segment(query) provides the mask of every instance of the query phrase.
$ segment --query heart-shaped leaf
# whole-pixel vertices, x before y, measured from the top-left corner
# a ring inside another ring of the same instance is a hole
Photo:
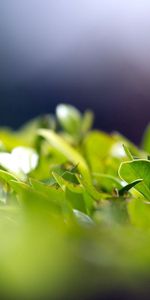
[[[139,159],[137,160],[136,160],[125,162],[122,163],[119,169],[119,174],[121,178],[129,184],[136,180],[141,179],[142,181],[135,186],[135,190],[136,188],[146,199],[150,201],[150,162],[149,160]]]

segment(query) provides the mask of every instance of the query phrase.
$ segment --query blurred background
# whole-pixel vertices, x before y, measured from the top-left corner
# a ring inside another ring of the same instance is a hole
[[[16,128],[28,119],[43,113],[54,112],[57,103],[62,102],[73,104],[83,111],[86,107],[94,110],[96,118],[95,126],[107,131],[118,130],[137,143],[139,143],[142,133],[150,118],[150,0],[77,0],[73,1],[67,0],[0,0],[0,125],[8,125]]]

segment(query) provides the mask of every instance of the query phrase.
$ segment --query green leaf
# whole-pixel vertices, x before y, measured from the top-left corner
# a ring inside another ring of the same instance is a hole
[[[128,203],[128,211],[130,218],[132,224],[139,227],[150,228],[150,204],[143,201],[143,199],[135,198]]]
[[[50,198],[50,193],[47,193],[40,190],[36,190],[26,183],[14,181],[12,179],[11,185],[14,190],[19,197],[18,200],[20,206],[25,210],[23,211],[33,218],[39,216],[42,218],[48,217],[49,219],[50,215],[52,215],[61,210],[60,202],[55,201],[55,198],[53,198],[54,193],[52,192],[51,197]],[[56,201],[59,198],[57,197]],[[63,201],[63,197],[61,200]]]
[[[63,178],[68,181],[77,185],[78,183],[79,185],[79,180],[78,182],[76,174],[68,171],[65,171],[62,175]]]
[[[143,136],[142,143],[142,148],[149,153],[150,153],[150,124],[149,124],[146,129]]]
[[[91,169],[94,172],[102,172],[104,167],[104,160],[107,158],[111,148],[114,142],[113,138],[110,137],[110,136],[103,132],[97,131],[91,131],[86,137],[83,143],[83,151]]]
[[[67,160],[71,162],[75,165],[78,165],[78,168],[82,171],[86,170],[86,172],[88,171],[88,167],[83,157],[72,147],[61,137],[55,133],[53,131],[44,129],[39,129],[41,130],[38,130],[39,135],[40,135],[46,139],[50,144],[53,147],[65,156]]]
[[[128,158],[128,159],[132,161],[133,159],[133,157],[130,151],[127,146],[123,144],[123,147],[126,154]]]
[[[112,192],[112,190],[118,188],[116,189],[120,189],[122,188],[122,184],[121,180],[117,177],[107,174],[102,173],[98,173],[94,172],[96,173],[92,173],[93,178],[96,182],[99,187],[107,191]]]
[[[125,145],[125,146],[124,150],[128,152],[129,153],[126,153],[128,158],[128,154],[130,157],[131,160],[131,156],[136,157],[141,159],[145,159],[146,157],[146,156],[145,152],[144,152],[136,146],[134,144],[121,134],[117,132],[116,132],[112,134],[112,136],[115,140],[117,143],[117,141],[122,144],[120,145]],[[131,154],[132,152],[132,156]]]
[[[11,184],[11,180],[19,181],[18,180],[18,178],[14,175],[10,173],[3,170],[0,170],[0,179],[4,180],[5,181],[9,184]]]
[[[30,182],[32,187],[33,187],[35,191],[42,193],[42,194],[47,196],[50,202],[54,202],[59,205],[61,206],[64,202],[65,201],[65,197],[64,192],[60,189],[59,189],[54,186],[50,186],[34,179],[32,178],[30,178]]]
[[[129,184],[128,184],[122,188],[118,191],[120,196],[124,195],[124,194],[134,187],[142,181],[144,179],[138,179],[134,181]]]
[[[15,132],[8,128],[4,128],[0,130],[0,140],[3,144],[5,148],[7,151],[11,151],[14,148],[20,146],[29,146],[28,140],[27,142],[23,137],[20,137],[18,133],[19,132]]]
[[[66,194],[66,199],[70,204],[72,208],[72,209],[76,209],[84,213],[87,213],[87,211],[83,195],[83,193],[77,193],[71,190],[67,187],[66,186],[65,196]]]
[[[150,200],[150,162],[149,160],[139,159],[140,160],[136,160],[122,163],[119,169],[119,174],[121,178],[129,184],[133,183],[132,182],[140,179],[142,181],[135,186],[135,190],[136,188],[149,202]]]
[[[78,185],[68,181],[61,176],[55,172],[52,172],[52,174],[54,177],[56,181],[65,193],[67,187],[70,191],[77,193],[82,193],[83,189],[83,187],[82,186],[78,184]]]
[[[91,195],[94,199],[98,200],[100,199],[100,195],[96,189],[94,187],[92,183],[92,180],[90,172],[86,162],[81,154],[79,153],[72,147],[62,138],[53,132],[54,131],[41,129],[38,131],[39,135],[43,136],[51,145],[52,146],[65,156],[67,160],[68,161],[72,162],[78,169],[81,175],[81,178],[80,178],[83,184],[87,189],[87,190]]]
[[[85,111],[84,115],[83,113],[81,128],[81,132],[84,134],[88,132],[91,128],[93,124],[94,116],[92,112],[93,111],[88,111],[90,110],[86,111]]]

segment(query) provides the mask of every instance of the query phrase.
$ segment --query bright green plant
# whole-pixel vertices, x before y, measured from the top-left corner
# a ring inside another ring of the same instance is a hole
[[[150,164],[149,156],[150,150],[150,131],[148,127],[143,139],[141,149],[137,147],[125,138],[117,133],[108,134],[98,130],[92,130],[93,114],[89,111],[82,114],[75,108],[69,105],[62,104],[56,107],[56,116],[47,115],[31,121],[16,132],[1,128],[0,133],[0,294],[9,297],[27,298],[48,297],[60,299],[66,299],[66,295],[73,295],[92,294],[97,291],[103,293],[107,291],[106,282],[110,289],[120,287],[124,288],[133,287],[138,283],[138,287],[142,289],[143,279],[149,274],[150,262]]]

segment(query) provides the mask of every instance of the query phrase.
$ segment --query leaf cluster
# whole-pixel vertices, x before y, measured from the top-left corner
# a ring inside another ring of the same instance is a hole
[[[142,282],[143,273],[146,277],[150,266],[150,165],[150,131],[147,127],[140,147],[136,146],[119,133],[115,132],[109,134],[99,130],[92,129],[93,114],[90,110],[82,114],[74,107],[64,104],[57,105],[55,116],[50,115],[42,116],[30,121],[16,132],[4,127],[0,131],[0,239],[1,243],[0,252],[0,293],[8,296],[37,298],[37,296],[45,296],[49,295],[53,298],[63,299],[69,293],[84,294],[93,293],[100,283],[100,290],[105,293],[105,282],[110,282],[110,286],[134,286],[137,281]]]

